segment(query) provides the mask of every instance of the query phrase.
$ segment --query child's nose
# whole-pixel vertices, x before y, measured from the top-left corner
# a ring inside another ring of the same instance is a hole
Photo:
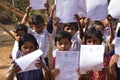
[[[67,31],[69,32],[73,31],[71,30],[71,29]]]
[[[62,44],[61,47],[65,47],[65,44]]]
[[[27,47],[26,52],[30,53],[30,48],[28,48]]]

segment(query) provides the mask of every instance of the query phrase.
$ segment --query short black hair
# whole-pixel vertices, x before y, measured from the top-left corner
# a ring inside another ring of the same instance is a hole
[[[25,34],[22,36],[21,37],[19,41],[18,47],[19,45],[19,50],[21,50],[21,46],[26,42],[29,41],[27,42],[31,42],[35,45],[35,49],[39,49],[37,48],[39,47],[36,39],[32,34],[25,33],[27,34]]]
[[[64,38],[67,38],[70,42],[72,37],[70,33],[66,31],[58,31],[55,36],[55,44],[58,40],[59,41]]]
[[[31,24],[37,24],[44,23],[44,17],[43,19],[42,15],[34,15],[32,18],[32,20]]]
[[[104,24],[100,21],[98,20],[97,20],[93,21],[93,23],[91,25],[91,27],[95,27],[99,25],[103,27],[104,28],[105,28]]]
[[[99,39],[101,45],[103,39],[102,38],[102,34],[100,30],[99,30],[94,27],[90,27],[86,32],[84,36],[85,44],[86,44],[87,39],[90,39],[95,36]]]
[[[22,24],[17,24],[15,27],[14,32],[17,33],[19,31],[24,31],[26,34],[28,31],[28,29],[26,25]]]
[[[66,26],[74,25],[76,31],[78,31],[78,23],[76,22],[72,22],[68,23],[62,23],[62,25],[63,31]]]

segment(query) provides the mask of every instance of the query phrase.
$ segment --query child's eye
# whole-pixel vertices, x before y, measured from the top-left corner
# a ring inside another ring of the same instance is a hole
[[[91,43],[91,41],[86,41],[89,43]]]

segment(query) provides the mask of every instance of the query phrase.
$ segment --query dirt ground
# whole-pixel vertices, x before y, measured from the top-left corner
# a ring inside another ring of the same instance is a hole
[[[9,59],[9,55],[11,52],[13,46],[14,40],[9,34],[7,34],[0,26],[0,80],[5,80],[5,76],[8,68],[11,62],[11,59]],[[4,27],[10,31],[14,30],[13,29],[13,26],[9,25],[7,25]]]

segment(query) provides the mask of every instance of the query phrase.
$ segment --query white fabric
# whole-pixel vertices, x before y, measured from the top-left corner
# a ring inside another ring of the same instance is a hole
[[[39,50],[40,48],[43,52],[42,58],[43,56],[43,58],[47,57],[48,52],[49,48],[49,38],[48,40],[49,36],[49,33],[45,30],[44,30],[39,34],[38,34],[34,31],[32,29],[28,28],[29,29],[29,33],[33,35],[36,39],[38,43],[39,47]]]
[[[79,51],[80,49],[80,47],[82,43],[79,35],[79,31],[77,31],[74,35],[71,40],[72,44],[71,46],[71,50],[75,51]]]

